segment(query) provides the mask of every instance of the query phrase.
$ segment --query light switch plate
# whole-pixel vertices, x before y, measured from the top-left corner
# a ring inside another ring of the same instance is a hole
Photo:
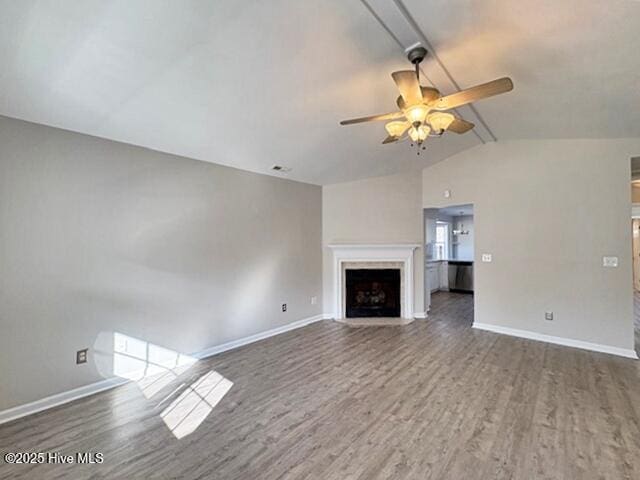
[[[618,257],[616,256],[604,256],[603,259],[603,267],[618,267]]]
[[[487,263],[492,262],[492,254],[490,254],[484,253],[486,254],[482,254],[482,262],[483,262]]]

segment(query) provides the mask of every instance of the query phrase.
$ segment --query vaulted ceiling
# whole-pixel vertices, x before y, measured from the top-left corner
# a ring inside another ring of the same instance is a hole
[[[270,175],[273,163],[293,168],[286,177],[319,185],[418,169],[486,141],[527,138],[603,138],[640,136],[640,2],[632,0],[589,1],[579,0],[271,0],[267,2],[240,2],[236,0],[183,0],[179,2],[159,2],[155,0],[22,0],[0,0],[0,114]],[[428,149],[420,157],[406,144],[380,145],[385,135],[383,122],[345,127],[338,124],[341,119],[393,110],[397,90],[390,77],[391,71],[410,68],[403,50],[420,41],[433,53],[423,64],[424,84],[432,83],[445,94],[506,75],[514,79],[515,91],[459,109],[459,113],[477,125],[475,132],[428,140]]]

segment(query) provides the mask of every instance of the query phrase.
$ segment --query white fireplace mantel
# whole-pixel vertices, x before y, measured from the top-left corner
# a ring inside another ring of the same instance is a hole
[[[413,319],[414,300],[413,259],[414,250],[420,246],[419,244],[328,244],[333,253],[333,298],[334,311],[333,315],[336,320],[344,319],[344,290],[342,270],[345,263],[358,262],[398,262],[403,264],[403,280],[402,318]]]

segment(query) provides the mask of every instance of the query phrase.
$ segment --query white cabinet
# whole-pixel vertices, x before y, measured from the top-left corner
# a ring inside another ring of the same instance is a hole
[[[426,271],[427,271],[427,282],[429,290],[432,292],[436,291],[440,289],[440,269],[441,261],[436,263],[432,263],[428,264]]]
[[[434,292],[440,290],[448,290],[448,261],[428,261],[426,264],[425,274],[427,287],[430,292]]]
[[[439,274],[439,285],[441,290],[448,290],[449,286],[448,273],[448,263],[447,261],[443,261],[438,265],[440,265]]]

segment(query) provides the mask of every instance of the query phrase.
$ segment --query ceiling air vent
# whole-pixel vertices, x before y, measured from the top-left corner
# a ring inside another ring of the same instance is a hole
[[[291,168],[289,167],[278,165],[273,165],[271,168],[271,170],[282,173],[287,173],[291,171]]]

